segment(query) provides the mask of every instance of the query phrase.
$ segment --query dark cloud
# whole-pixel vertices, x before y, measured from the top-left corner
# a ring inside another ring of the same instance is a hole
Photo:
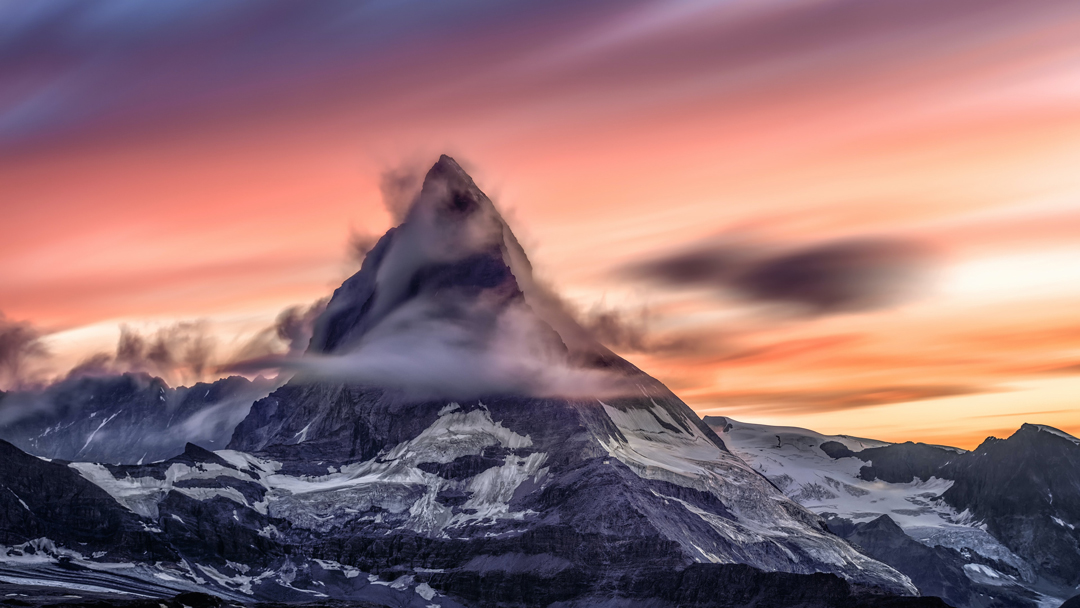
[[[214,340],[207,333],[205,324],[200,322],[181,322],[158,330],[152,335],[144,336],[126,326],[121,326],[121,336],[117,352],[117,360],[128,367],[127,371],[146,371],[154,375],[165,377],[173,376],[176,372],[190,374],[197,378],[209,367],[214,352]]]
[[[582,320],[582,324],[593,336],[599,342],[613,349],[632,352],[644,352],[650,350],[648,343],[648,315],[643,309],[639,315],[630,315],[614,309],[604,310],[595,309]]]
[[[385,208],[390,215],[395,225],[403,222],[420,193],[425,173],[425,167],[417,165],[411,165],[394,168],[384,171],[380,177],[380,191]]]
[[[28,323],[10,320],[0,311],[0,387],[11,388],[17,388],[31,381],[28,375],[27,364],[33,359],[47,356],[48,352],[41,340],[42,333]]]
[[[383,171],[380,177],[379,187],[383,204],[394,226],[399,225],[404,221],[420,193],[424,176],[424,167],[416,164],[408,164]],[[380,239],[379,235],[363,230],[352,230],[348,240],[348,257],[351,262],[361,264]]]
[[[145,334],[127,325],[122,325],[115,353],[98,353],[86,359],[68,372],[67,377],[93,377],[115,375],[129,372],[144,373],[161,378],[174,385],[186,382],[195,382],[203,379],[214,369],[217,352],[217,344],[204,321],[176,323]]]
[[[342,85],[358,103],[414,109],[418,100],[433,99],[435,112],[454,111],[453,103],[473,105],[478,112],[532,104],[545,97],[614,91],[681,90],[679,84],[701,81],[700,74],[721,75],[707,79],[725,92],[811,79],[863,83],[924,62],[949,66],[940,57],[1002,36],[1042,32],[1046,18],[1061,15],[1065,0],[1023,4],[1001,0],[912,1],[871,3],[845,0],[796,5],[765,3],[757,10],[702,3],[696,10],[637,2],[501,2],[470,0],[449,3],[326,1],[314,2],[207,0],[146,2],[39,0],[0,3],[0,43],[5,59],[5,90],[0,103],[0,149],[95,127],[103,131],[134,124],[164,124],[199,110],[249,115],[253,108],[289,104],[302,92],[316,93]],[[757,67],[773,78],[746,78]],[[983,63],[962,62],[966,75]],[[471,65],[470,79],[461,79],[461,65]],[[409,85],[420,82],[425,91],[417,96]],[[595,104],[610,114],[613,103]]]
[[[379,240],[379,237],[370,233],[353,231],[349,236],[348,245],[348,256],[351,261],[361,265],[367,255]]]
[[[287,308],[280,313],[275,321],[274,328],[276,334],[288,347],[288,354],[298,354],[306,351],[312,336],[315,322],[325,309],[329,301],[329,297],[324,297],[307,306],[295,306]]]
[[[111,354],[106,352],[102,352],[90,356],[83,360],[69,371],[65,377],[69,379],[101,377],[115,374],[115,357]]]
[[[274,106],[298,93],[343,82],[365,82],[363,98],[379,90],[384,96],[401,89],[402,62],[411,67],[414,75],[422,70],[437,78],[444,70],[434,66],[429,53],[416,53],[416,47],[442,39],[474,38],[492,29],[492,20],[511,23],[551,9],[511,6],[480,0],[422,7],[341,0],[307,3],[272,0],[253,2],[232,0],[142,4],[110,1],[87,3],[69,0],[43,0],[31,3],[0,3],[0,46],[5,62],[5,90],[0,99],[0,149],[35,140],[45,140],[83,129],[162,123],[161,118],[230,108],[234,112],[250,112],[252,107]]]
[[[259,332],[250,340],[232,357],[219,366],[217,372],[229,372],[252,373],[280,368],[280,362],[286,358],[301,356],[308,348],[316,320],[325,310],[330,298],[322,298],[308,305],[299,305],[288,307],[280,312],[272,325]]]
[[[43,333],[28,323],[11,321],[0,312],[0,389],[43,389],[53,383],[71,379],[116,376],[127,373],[144,374],[162,379],[174,386],[208,380],[233,367],[235,362],[280,355],[299,355],[307,349],[316,319],[324,311],[329,298],[322,298],[308,305],[291,306],[281,311],[272,325],[263,330],[237,350],[223,352],[207,321],[178,322],[150,331],[141,331],[126,324],[121,325],[115,351],[95,353],[87,357],[65,373],[54,368],[47,374],[45,368],[50,354],[42,341]]]
[[[628,275],[667,286],[718,289],[755,302],[788,305],[808,314],[831,314],[872,310],[890,306],[913,294],[926,275],[933,259],[932,251],[918,242],[896,239],[860,239],[831,242],[779,253],[742,245],[711,244],[626,268]]]
[[[650,328],[650,314],[646,307],[633,312],[597,306],[587,313],[575,313],[578,322],[589,335],[602,345],[622,353],[632,352],[671,356],[688,356],[701,354],[714,348],[718,341],[715,332],[696,332],[693,336],[683,333],[659,332]]]

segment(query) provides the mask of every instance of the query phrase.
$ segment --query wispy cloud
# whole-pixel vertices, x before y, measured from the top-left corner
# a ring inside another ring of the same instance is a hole
[[[19,388],[34,381],[29,375],[28,364],[34,360],[45,356],[49,353],[41,340],[42,334],[29,323],[9,320],[0,311],[0,388]]]
[[[695,395],[702,411],[730,412],[751,411],[760,415],[819,413],[860,409],[889,404],[914,402],[939,398],[995,392],[1002,390],[989,387],[957,385],[898,385],[894,386],[879,386],[838,390],[816,390],[808,389],[789,391],[735,391]]]

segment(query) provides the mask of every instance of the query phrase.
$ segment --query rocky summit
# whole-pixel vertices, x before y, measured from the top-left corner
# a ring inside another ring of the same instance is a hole
[[[909,578],[828,531],[825,522],[728,449],[723,440],[665,386],[596,343],[533,278],[527,256],[491,202],[453,160],[444,155],[430,170],[404,222],[388,232],[368,254],[360,271],[334,292],[304,356],[277,362],[293,379],[252,405],[224,450],[190,445],[174,457],[148,464],[113,464],[106,454],[96,462],[42,461],[3,443],[0,534],[0,581],[138,598],[202,591],[232,602],[330,602],[347,600],[397,606],[944,606],[937,598],[922,598]]]

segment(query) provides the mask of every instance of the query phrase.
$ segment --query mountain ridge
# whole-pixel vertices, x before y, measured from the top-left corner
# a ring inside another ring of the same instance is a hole
[[[1007,439],[989,438],[973,451],[910,442],[894,444],[845,436],[827,436],[803,429],[750,424],[725,417],[708,417],[708,421],[743,458],[799,502],[825,517],[831,530],[913,578],[923,592],[938,594],[960,608],[985,606],[991,600],[1005,606],[1050,606],[1074,594],[1080,548],[1080,482],[1075,478],[1080,464],[1080,440],[1050,426],[1025,423]],[[927,563],[937,563],[941,567],[927,570]]]
[[[126,465],[165,459],[183,450],[185,443],[196,442],[209,449],[222,449],[228,442],[236,425],[246,416],[251,402],[271,392],[276,383],[261,377],[251,380],[233,375],[213,382],[201,382],[188,387],[171,387],[163,380],[144,373],[129,373],[68,378],[37,391],[12,391],[0,396],[0,437],[35,455],[64,460],[84,460]]]

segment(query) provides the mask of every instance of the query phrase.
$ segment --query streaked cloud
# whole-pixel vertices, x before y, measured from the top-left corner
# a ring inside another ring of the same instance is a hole
[[[899,302],[914,289],[930,265],[932,256],[929,250],[918,243],[900,240],[853,239],[810,246],[805,248],[778,252],[756,251],[751,247],[718,243],[699,247],[637,264],[627,269],[627,274],[671,288],[701,288],[730,291],[751,301],[789,305],[811,314],[830,314],[884,308]]]
[[[841,390],[821,391],[807,390],[716,393],[712,395],[697,395],[705,403],[711,402],[724,404],[716,408],[703,408],[719,411],[749,411],[774,415],[800,413],[810,410],[824,412],[855,410],[883,405],[975,394],[994,391],[985,387],[957,385],[898,385],[894,386],[879,386]]]
[[[29,323],[7,319],[0,311],[0,389],[18,388],[34,381],[33,377],[28,375],[28,367],[33,359],[46,356],[49,352],[41,339],[43,333]]]

